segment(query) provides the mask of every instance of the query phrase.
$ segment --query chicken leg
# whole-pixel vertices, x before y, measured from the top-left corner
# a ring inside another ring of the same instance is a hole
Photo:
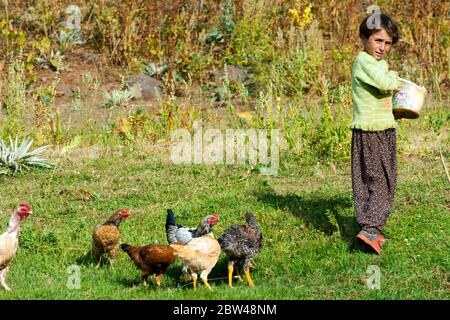
[[[229,263],[228,266],[228,282],[229,288],[233,288],[232,283],[233,267],[234,269],[233,263]]]
[[[193,283],[194,291],[196,291],[197,283],[197,275],[196,273],[192,273],[191,275],[193,280]]]
[[[208,289],[212,290],[212,289],[207,280],[207,275],[209,274],[210,270],[205,270],[201,272],[200,277],[202,280],[204,284]]]
[[[159,274],[155,276],[155,281],[157,285],[157,287],[160,287],[161,285],[161,281],[163,277],[163,274]]]
[[[250,274],[249,269],[244,269],[244,273],[246,277],[249,284],[249,286],[253,287],[254,286],[254,282],[253,281],[251,278]]]
[[[238,278],[238,280],[242,282],[243,280],[239,273],[239,269],[237,263],[235,267],[235,263],[234,261],[230,261],[228,265],[228,283],[230,288],[233,288],[232,283],[233,275],[233,271],[234,269],[236,276],[234,277]]]
[[[0,271],[0,283],[5,290],[7,291],[11,291],[10,287],[7,285],[5,280],[6,272],[8,271],[8,267],[5,268]]]
[[[200,277],[204,284],[208,289],[213,290],[209,284],[207,280],[207,272],[205,275],[205,271],[201,273]],[[196,291],[197,285],[197,281],[198,277],[196,273],[192,273],[191,275],[192,275],[194,290],[195,291]]]
[[[148,286],[147,277],[148,279],[149,274],[147,273],[142,273],[141,278],[143,281],[144,286]]]

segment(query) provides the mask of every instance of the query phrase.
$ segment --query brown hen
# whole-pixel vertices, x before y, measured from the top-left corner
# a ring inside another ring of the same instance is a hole
[[[135,246],[123,244],[120,246],[123,251],[127,253],[136,266],[136,267],[140,269],[142,273],[141,277],[145,285],[147,285],[147,279],[150,274],[155,274],[155,281],[158,287],[160,286],[163,275],[170,264],[175,261],[174,249],[167,245],[157,245]]]
[[[92,239],[92,253],[98,263],[97,268],[100,264],[102,255],[106,253],[108,257],[110,264],[112,264],[118,253],[120,241],[120,234],[119,227],[122,220],[127,218],[130,214],[128,209],[120,209],[115,213],[104,223],[95,227],[93,232]]]

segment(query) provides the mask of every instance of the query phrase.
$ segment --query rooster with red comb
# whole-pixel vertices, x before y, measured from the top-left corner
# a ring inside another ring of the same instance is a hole
[[[18,238],[20,230],[20,221],[27,218],[32,211],[30,205],[26,203],[22,203],[13,213],[9,221],[8,228],[6,232],[0,235],[0,283],[3,288],[8,291],[12,291],[11,290],[6,283],[5,276],[8,270],[9,264],[16,254],[19,245]]]

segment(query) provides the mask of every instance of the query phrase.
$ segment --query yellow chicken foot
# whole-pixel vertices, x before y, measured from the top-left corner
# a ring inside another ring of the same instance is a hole
[[[208,273],[205,269],[200,275],[200,277],[202,280],[204,284],[208,289],[213,290],[209,284],[207,280],[207,278],[209,271]]]
[[[162,286],[161,285],[161,282],[163,275],[161,274],[156,276],[155,275],[155,280],[158,287]]]
[[[256,263],[252,261],[252,262],[249,263],[249,267],[253,269],[256,269]]]
[[[193,281],[194,291],[196,291],[197,283],[197,274],[194,274],[193,272],[192,277]]]
[[[213,290],[209,284],[206,279],[202,279],[202,280],[204,284],[208,289]]]
[[[144,286],[148,286],[148,284],[147,279],[149,275],[144,273],[142,273],[141,276],[141,278],[143,282]]]
[[[253,287],[254,285],[253,281],[252,280],[250,275],[249,270],[244,270],[245,275],[249,284],[249,286]]]
[[[233,288],[232,283],[233,266],[232,264],[229,264],[228,267],[228,283],[230,288]]]

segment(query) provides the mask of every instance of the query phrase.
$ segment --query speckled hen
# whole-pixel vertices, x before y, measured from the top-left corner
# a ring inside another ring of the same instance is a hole
[[[242,225],[236,224],[230,227],[221,234],[218,240],[223,251],[229,256],[228,273],[229,287],[232,288],[232,276],[234,267],[240,262],[243,261],[243,269],[250,287],[255,285],[250,275],[249,268],[252,261],[259,253],[262,246],[263,236],[260,228],[256,221],[255,216],[251,213],[247,213],[245,216],[247,223]]]

